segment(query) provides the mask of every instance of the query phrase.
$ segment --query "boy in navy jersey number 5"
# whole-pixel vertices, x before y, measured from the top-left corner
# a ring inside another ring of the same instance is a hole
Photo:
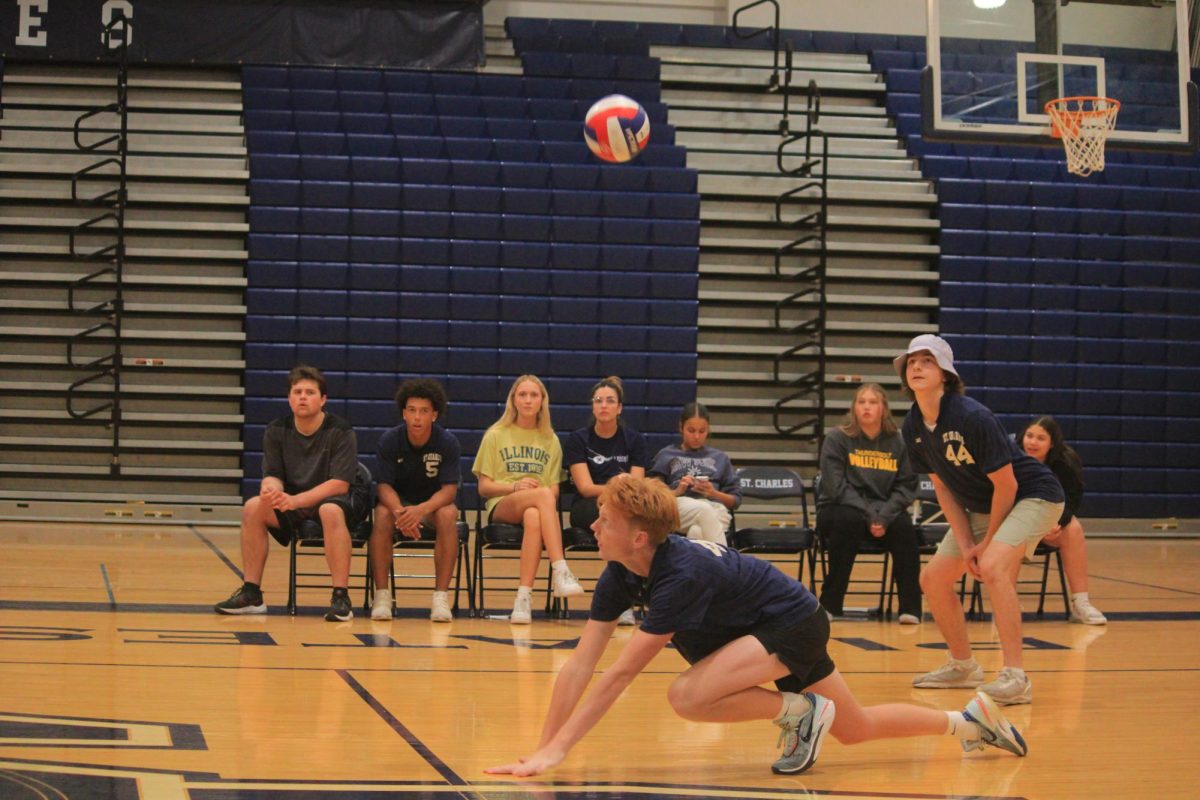
[[[948,645],[951,658],[946,665],[914,679],[913,685],[920,688],[979,688],[1001,704],[1030,703],[1033,688],[1022,668],[1022,622],[1015,581],[1022,559],[1057,522],[1063,510],[1064,494],[1052,471],[1022,451],[985,406],[963,395],[963,383],[955,370],[950,345],[937,335],[918,335],[894,362],[906,393],[915,400],[902,426],[903,435],[914,470],[930,473],[939,502],[951,529],[919,577],[935,620]],[[972,655],[957,585],[965,570],[988,587],[1004,663],[997,678],[983,686],[983,671]]]
[[[958,737],[966,751],[990,745],[1024,756],[1027,746],[987,695],[980,694],[958,713],[900,704],[861,707],[828,655],[829,622],[809,590],[769,563],[732,551],[720,544],[668,535],[680,525],[674,494],[659,480],[622,475],[609,480],[601,493],[599,518],[593,526],[601,557],[608,562],[595,588],[589,619],[574,652],[558,674],[537,751],[515,762],[486,771],[527,777],[554,767],[604,715],[628,685],[670,641],[691,666],[671,683],[667,698],[676,713],[688,720],[718,722],[771,720],[782,729],[783,755],[772,765],[775,773],[801,773],[815,763],[825,732],[847,744],[882,738],[944,734]],[[640,628],[585,698],[585,693],[622,612],[635,602],[645,602],[649,610]],[[778,690],[761,686],[773,681]]]

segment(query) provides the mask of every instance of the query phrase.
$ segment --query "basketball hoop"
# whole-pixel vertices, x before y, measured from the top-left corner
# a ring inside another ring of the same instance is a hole
[[[1105,165],[1104,156],[1105,144],[1109,134],[1113,130],[1121,103],[1115,99],[1091,96],[1056,98],[1045,105],[1045,110],[1051,120],[1051,136],[1062,139],[1067,157],[1067,168],[1069,172],[1085,177],[1096,171],[1102,171]]]

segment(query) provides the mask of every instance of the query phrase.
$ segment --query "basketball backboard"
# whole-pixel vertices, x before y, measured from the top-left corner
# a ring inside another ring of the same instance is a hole
[[[1118,146],[1180,149],[1195,148],[1194,86],[1190,86],[1187,2],[1172,0],[928,0],[927,70],[923,80],[924,132],[929,139],[958,140],[988,139],[1036,144],[1050,141],[1046,103],[1058,97],[1097,96],[1117,99],[1122,105],[1108,143]]]

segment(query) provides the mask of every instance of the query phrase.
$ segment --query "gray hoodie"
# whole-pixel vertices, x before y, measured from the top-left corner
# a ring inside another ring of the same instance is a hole
[[[913,501],[917,487],[917,476],[911,468],[902,436],[898,432],[891,434],[882,433],[876,440],[862,434],[852,438],[836,427],[827,432],[820,456],[821,487],[816,507],[832,504],[846,505],[861,510],[870,523],[879,522],[886,527]]]

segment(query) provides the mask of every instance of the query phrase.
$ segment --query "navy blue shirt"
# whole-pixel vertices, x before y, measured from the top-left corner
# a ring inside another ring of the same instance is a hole
[[[817,599],[802,585],[769,563],[713,543],[669,535],[653,556],[649,577],[638,576],[616,561],[608,563],[598,581],[592,598],[591,617],[601,621],[613,621],[633,603],[645,603],[649,609],[640,629],[655,635],[671,634],[680,652],[690,652],[689,644],[699,644],[726,635],[730,641],[758,627],[790,628],[817,611]]]
[[[404,423],[383,433],[377,448],[377,483],[391,485],[406,504],[424,503],[446,484],[458,484],[460,480],[460,444],[454,435],[435,423],[432,427],[429,440],[423,447],[414,448],[407,436],[407,427]]]
[[[612,478],[620,474],[630,472],[631,467],[640,467],[644,469],[649,466],[644,438],[639,432],[622,425],[611,438],[602,438],[595,433],[594,428],[589,426],[572,432],[563,443],[564,462],[569,467],[575,464],[586,463],[592,482],[598,486],[605,484]]]
[[[1011,463],[1017,483],[1016,501],[1032,498],[1058,503],[1064,500],[1063,490],[1051,470],[1024,452],[1004,430],[992,412],[973,399],[957,393],[945,392],[941,402],[937,423],[932,432],[926,427],[920,408],[915,402],[904,421],[902,430],[914,471],[936,474],[963,507],[973,512],[986,514],[990,512],[994,487],[988,475]]]

